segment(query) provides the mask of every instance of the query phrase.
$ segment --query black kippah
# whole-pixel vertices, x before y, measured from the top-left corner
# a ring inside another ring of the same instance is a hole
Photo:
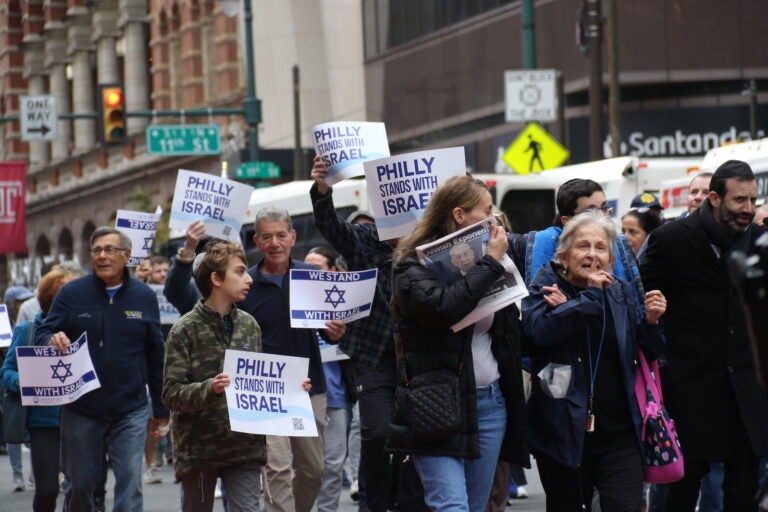
[[[755,178],[754,174],[750,166],[745,162],[737,160],[728,160],[719,166],[715,172],[712,178],[716,179],[741,178],[749,180],[754,180]]]

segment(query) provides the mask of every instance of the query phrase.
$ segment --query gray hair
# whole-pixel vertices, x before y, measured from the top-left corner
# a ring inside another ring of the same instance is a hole
[[[118,235],[120,245],[125,249],[132,249],[132,244],[130,238],[118,229],[106,226],[98,227],[91,235],[90,240],[90,246],[93,247],[94,242],[99,238],[109,235],[115,234]]]
[[[255,215],[254,228],[254,232],[257,236],[260,222],[265,221],[273,222],[286,221],[289,232],[293,230],[292,220],[287,210],[275,207],[276,206],[268,206],[259,210]]]
[[[82,276],[84,272],[81,266],[76,262],[72,260],[65,260],[60,262],[57,269],[64,274],[73,276],[77,277]]]
[[[574,241],[575,235],[579,228],[589,224],[594,224],[603,229],[609,242],[608,245],[610,264],[613,265],[615,261],[615,249],[614,244],[617,237],[617,229],[612,219],[604,214],[600,211],[589,210],[574,216],[568,220],[559,239],[555,254],[558,261],[561,256],[569,251]]]

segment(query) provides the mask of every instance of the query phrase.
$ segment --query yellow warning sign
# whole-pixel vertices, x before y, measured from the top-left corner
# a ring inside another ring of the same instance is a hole
[[[557,168],[563,165],[569,159],[569,151],[540,125],[535,122],[529,122],[516,139],[509,145],[503,156],[503,161],[518,174],[538,173],[545,170]]]

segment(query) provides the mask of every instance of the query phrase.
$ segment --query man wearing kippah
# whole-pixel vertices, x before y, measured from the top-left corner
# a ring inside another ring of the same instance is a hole
[[[685,463],[685,477],[668,488],[664,509],[676,512],[695,511],[701,478],[708,473],[711,462],[723,462],[725,470],[724,485],[724,509],[729,511],[756,510],[755,498],[758,485],[758,458],[767,454],[766,437],[768,430],[768,402],[765,391],[758,384],[753,355],[748,342],[745,320],[727,270],[727,259],[733,251],[755,254],[755,241],[764,231],[752,223],[757,197],[757,182],[750,166],[744,162],[731,160],[721,165],[712,176],[708,195],[698,210],[681,220],[667,223],[652,232],[641,273],[646,289],[659,289],[668,299],[668,309],[664,319],[667,365],[662,368],[664,397],[670,415],[676,422]]]

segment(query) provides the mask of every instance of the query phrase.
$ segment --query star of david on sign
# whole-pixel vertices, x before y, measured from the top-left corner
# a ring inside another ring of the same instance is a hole
[[[344,298],[345,290],[339,290],[335,284],[330,290],[324,290],[326,294],[326,298],[324,302],[332,304],[335,309],[338,305],[338,304],[346,302]]]
[[[52,377],[60,380],[63,384],[67,378],[73,376],[73,375],[70,369],[72,365],[70,364],[66,364],[60,359],[56,365],[52,365],[50,366],[53,371]]]
[[[153,241],[155,235],[153,233],[152,235],[144,238],[144,244],[142,248],[142,249],[147,251],[151,251],[151,249]]]

